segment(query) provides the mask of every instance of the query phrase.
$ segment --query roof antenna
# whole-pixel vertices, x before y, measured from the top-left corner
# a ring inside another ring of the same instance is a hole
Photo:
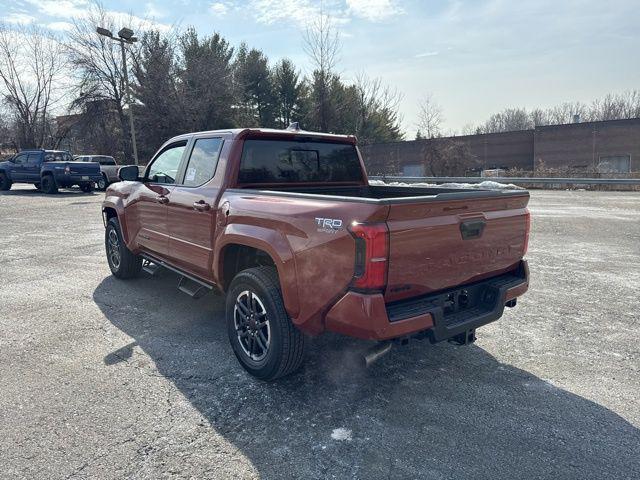
[[[299,122],[292,122],[287,128],[287,130],[292,131],[299,131],[300,129],[300,127]]]

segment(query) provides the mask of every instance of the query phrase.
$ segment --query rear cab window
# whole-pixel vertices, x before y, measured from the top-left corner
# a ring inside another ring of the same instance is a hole
[[[65,152],[46,152],[44,156],[44,162],[68,162],[73,161],[73,157],[69,153]]]
[[[200,186],[206,183],[214,177],[217,165],[222,144],[222,139],[218,137],[216,138],[197,138],[194,143],[185,172],[183,185],[189,187],[195,187]]]
[[[107,156],[94,156],[96,157],[92,157],[90,161],[93,162],[98,163],[101,165],[116,165],[116,163],[113,157]]]
[[[363,174],[355,145],[348,143],[341,143],[321,141],[262,139],[248,139],[244,141],[237,183],[247,185],[266,184],[307,183],[363,183]]]

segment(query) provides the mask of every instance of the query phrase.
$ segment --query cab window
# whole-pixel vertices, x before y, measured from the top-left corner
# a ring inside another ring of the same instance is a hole
[[[28,156],[26,155],[28,154],[21,154],[16,156],[13,163],[17,165],[22,165],[26,164]]]
[[[154,183],[171,184],[175,183],[182,157],[186,147],[186,141],[173,144],[166,148],[158,155],[150,166],[147,172],[147,180]]]
[[[218,138],[200,138],[195,141],[186,170],[183,185],[193,187],[202,185],[213,178],[215,172],[222,143],[222,139]]]
[[[98,156],[100,157],[95,157],[94,162],[97,162],[101,165],[112,165],[110,166],[116,165],[116,164],[115,160],[111,157],[107,156]]]
[[[69,153],[65,152],[47,152],[44,157],[44,162],[58,162],[65,161],[63,162],[71,161],[74,159],[73,158]]]

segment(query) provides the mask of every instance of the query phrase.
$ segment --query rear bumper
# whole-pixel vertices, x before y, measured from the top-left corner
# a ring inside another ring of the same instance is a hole
[[[471,284],[428,295],[389,304],[385,304],[382,294],[363,294],[355,292],[348,292],[330,309],[325,318],[325,322],[327,330],[359,338],[373,340],[386,340],[403,337],[425,332],[433,342],[443,341],[496,320],[502,316],[505,305],[526,292],[528,288],[529,274],[527,262],[523,259],[515,270],[502,275]]]

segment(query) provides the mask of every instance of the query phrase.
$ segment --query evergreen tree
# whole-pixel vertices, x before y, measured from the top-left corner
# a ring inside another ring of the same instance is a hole
[[[277,64],[273,70],[274,106],[276,125],[281,128],[286,128],[292,122],[302,120],[306,113],[307,106],[306,97],[308,92],[304,81],[296,70],[294,65],[289,59],[284,59]]]
[[[254,49],[249,50],[245,44],[241,44],[234,65],[234,73],[237,103],[237,112],[236,116],[239,125],[248,126],[274,127],[274,90],[270,71],[268,65],[268,59],[260,50]]]
[[[233,49],[226,40],[216,33],[210,37],[199,39],[196,30],[190,27],[179,39],[181,58],[181,63],[178,77],[180,82],[178,91],[182,99],[182,105],[185,131],[195,131],[226,128],[234,127],[233,113],[234,95],[232,77],[232,65]]]
[[[149,31],[142,36],[139,52],[135,59],[133,71],[135,79],[132,90],[137,102],[135,109],[136,126],[138,131],[140,158],[148,160],[160,145],[167,139],[182,132],[182,127],[185,123],[183,118],[180,98],[178,94],[176,82],[176,73],[177,69],[173,45],[157,31]]]

